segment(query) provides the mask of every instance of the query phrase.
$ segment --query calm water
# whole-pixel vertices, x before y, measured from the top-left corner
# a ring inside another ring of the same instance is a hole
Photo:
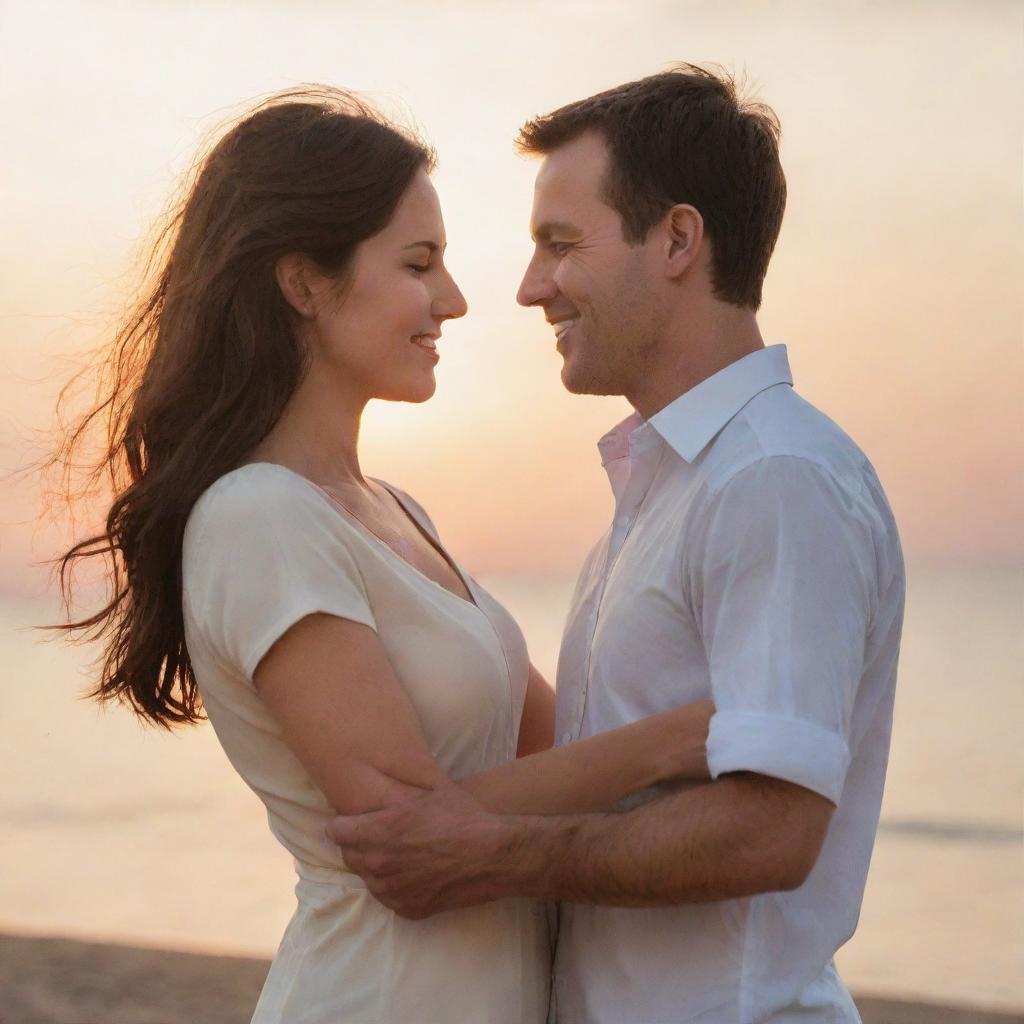
[[[208,725],[171,736],[143,729],[118,708],[104,713],[74,698],[88,681],[86,652],[44,642],[21,626],[49,613],[0,606],[0,652],[4,749],[0,779],[0,929],[47,932],[204,950],[272,954],[293,907],[291,862],[269,834],[261,806],[229,768]],[[912,570],[891,762],[881,827],[858,934],[839,955],[840,969],[850,985],[867,992],[968,1001],[995,1007],[1024,1008],[1024,861],[1020,836],[1024,772],[1021,744],[1024,604],[1020,574],[990,570]],[[553,678],[558,641],[572,582],[500,577],[483,581],[519,617],[537,665]]]

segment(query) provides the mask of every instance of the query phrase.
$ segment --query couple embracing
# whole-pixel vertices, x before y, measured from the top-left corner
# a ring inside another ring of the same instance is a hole
[[[889,743],[904,594],[903,564],[893,517],[871,463],[838,427],[795,393],[784,345],[764,346],[755,315],[787,197],[774,114],[740,98],[725,75],[683,64],[536,117],[519,132],[519,150],[539,158],[530,228],[535,246],[517,295],[550,322],[567,390],[625,397],[635,411],[597,444],[615,498],[614,517],[582,568],[566,625],[554,690],[534,668],[517,624],[449,552],[426,511],[399,487],[364,474],[358,447],[360,416],[370,399],[421,402],[432,397],[442,325],[467,307],[444,262],[446,239],[428,148],[349,94],[321,88],[282,93],[247,114],[205,156],[167,232],[158,277],[118,334],[108,467],[121,483],[100,541],[125,573],[98,621],[111,637],[97,697],[125,699],[141,716],[169,725],[208,716],[231,763],[266,806],[271,830],[295,858],[297,903],[256,1008],[253,1024],[846,1024],[860,1019],[832,961],[855,928],[877,825]],[[97,552],[85,543],[67,553],[64,563]]]

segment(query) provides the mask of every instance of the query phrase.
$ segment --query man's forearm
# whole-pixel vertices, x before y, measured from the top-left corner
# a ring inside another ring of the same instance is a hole
[[[804,880],[820,849],[820,836],[801,834],[800,797],[794,802],[792,790],[800,788],[759,776],[729,776],[710,784],[659,799],[627,813],[593,814],[545,818],[505,818],[509,838],[492,869],[496,895],[528,895],[547,899],[620,906],[656,906],[737,898],[762,892],[794,888]],[[829,811],[819,804],[823,834]]]
[[[447,784],[424,796],[370,813],[333,819],[327,831],[343,849],[348,867],[363,877],[374,896],[398,913],[413,918],[515,895],[619,906],[659,906],[733,898],[801,885],[817,858],[833,807],[826,798],[792,783],[739,772],[685,792],[676,793],[624,813],[597,813],[567,816],[504,816],[487,811],[457,784]]]

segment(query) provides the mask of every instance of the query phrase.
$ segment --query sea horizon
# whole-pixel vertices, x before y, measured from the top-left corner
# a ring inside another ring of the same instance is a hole
[[[5,717],[12,770],[0,782],[0,815],[7,839],[0,857],[0,932],[53,935],[222,955],[271,957],[294,905],[292,861],[268,831],[262,806],[230,768],[208,724],[170,734],[141,726],[122,707],[105,708],[79,699],[89,685],[87,652],[58,641],[43,642],[27,625],[54,613],[53,595],[40,602],[0,600],[0,642],[8,676]],[[889,773],[880,825],[859,928],[836,960],[850,988],[895,998],[923,998],[1004,1010],[1024,1010],[1024,935],[1013,909],[1024,893],[1020,812],[1024,773],[1014,729],[1021,712],[1020,574],[1015,567],[920,567],[908,573],[908,600]],[[535,663],[553,681],[558,642],[574,580],[568,575],[507,574],[481,577],[481,583],[513,612],[527,637]]]

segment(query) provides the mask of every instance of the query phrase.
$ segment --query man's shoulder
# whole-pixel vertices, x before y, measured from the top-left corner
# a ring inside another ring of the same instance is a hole
[[[714,495],[744,471],[766,460],[796,461],[812,473],[822,473],[836,480],[859,487],[865,476],[874,476],[874,471],[866,455],[847,433],[827,415],[797,393],[790,386],[771,388],[755,396],[726,425],[702,455],[699,468],[709,495]]]

